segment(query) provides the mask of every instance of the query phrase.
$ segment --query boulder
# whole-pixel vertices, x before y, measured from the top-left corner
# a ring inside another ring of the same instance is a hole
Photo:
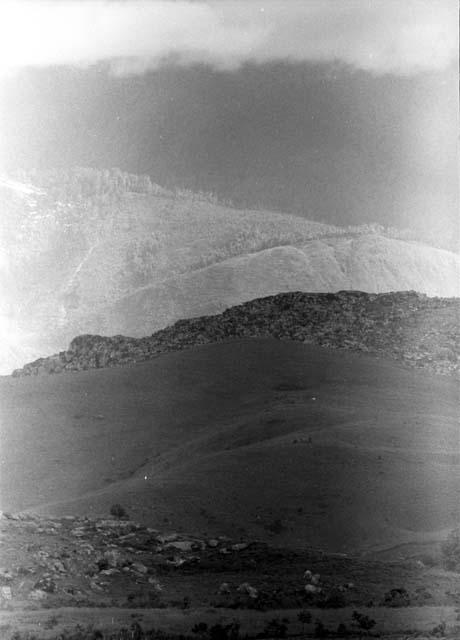
[[[185,552],[192,551],[195,546],[195,542],[188,540],[183,540],[181,541],[177,541],[171,542],[166,545],[166,548],[172,548]]]
[[[38,601],[39,600],[43,600],[48,597],[47,596],[47,592],[41,589],[34,589],[28,594],[29,599]]]

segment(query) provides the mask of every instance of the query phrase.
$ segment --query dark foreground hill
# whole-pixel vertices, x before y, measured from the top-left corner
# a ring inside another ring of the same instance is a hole
[[[315,344],[325,347],[370,353],[379,356],[398,360],[408,365],[427,369],[440,374],[455,374],[458,370],[458,358],[460,351],[460,298],[431,298],[415,292],[400,292],[384,294],[368,294],[357,291],[344,291],[334,294],[293,292],[259,299],[228,309],[219,315],[182,320],[146,338],[131,338],[123,336],[105,337],[94,335],[83,335],[73,339],[68,350],[47,358],[41,358],[13,372],[14,376],[81,370],[124,365],[152,359],[165,352],[183,350],[196,345],[226,341],[237,338],[252,338],[269,337]]]
[[[458,497],[460,491],[458,423],[458,390],[455,379],[405,367],[390,360],[273,339],[241,339],[162,355],[151,361],[124,367],[81,371],[66,375],[0,379],[0,414],[3,457],[1,508],[14,511],[27,509],[53,515],[107,514],[112,504],[120,503],[135,520],[164,529],[267,540],[280,545],[372,554],[387,548],[397,555],[431,550],[460,520]]]

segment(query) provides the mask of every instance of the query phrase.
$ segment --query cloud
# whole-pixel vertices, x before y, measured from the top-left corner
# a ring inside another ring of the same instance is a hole
[[[458,54],[458,10],[456,0],[311,0],[244,1],[218,0],[208,2],[185,0],[3,0],[0,4],[0,72],[7,73],[23,67],[45,67],[51,65],[89,65],[108,60],[117,73],[141,73],[172,58],[179,64],[206,63],[220,69],[234,70],[246,62],[263,63],[275,60],[322,62],[338,61],[375,74],[393,74],[406,75],[442,69],[455,62]]]

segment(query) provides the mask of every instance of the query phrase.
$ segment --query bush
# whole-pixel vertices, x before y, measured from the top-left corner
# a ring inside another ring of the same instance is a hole
[[[160,608],[160,597],[157,593],[150,591],[146,591],[140,590],[138,591],[129,593],[127,597],[126,604],[128,607],[135,608]]]
[[[129,517],[126,511],[123,506],[117,503],[111,506],[110,510],[110,514],[116,518],[121,519]]]
[[[354,610],[352,617],[356,622],[360,629],[367,631],[369,631],[376,625],[376,621],[372,619],[368,616],[360,613]]]
[[[390,607],[405,607],[410,605],[410,599],[409,594],[406,589],[402,588],[395,588],[385,593],[383,605]]]
[[[446,623],[443,621],[438,625],[433,628],[430,632],[430,636],[437,637],[445,637],[446,633]]]

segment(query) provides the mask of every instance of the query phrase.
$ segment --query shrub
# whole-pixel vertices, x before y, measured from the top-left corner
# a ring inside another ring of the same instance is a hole
[[[430,632],[430,635],[434,637],[445,637],[446,633],[446,624],[443,620],[443,622],[433,628]]]
[[[410,605],[410,598],[408,593],[406,589],[402,588],[395,588],[385,593],[383,605],[390,607],[405,607]]]
[[[369,631],[376,625],[376,621],[372,619],[368,616],[360,613],[357,611],[353,611],[352,617],[355,621],[359,628],[365,631]]]
[[[129,517],[126,511],[123,506],[117,503],[111,506],[110,510],[110,514],[116,518],[121,519]]]
[[[134,608],[160,608],[160,598],[158,594],[152,591],[148,591],[138,590],[138,591],[129,593],[127,597],[127,606]]]

